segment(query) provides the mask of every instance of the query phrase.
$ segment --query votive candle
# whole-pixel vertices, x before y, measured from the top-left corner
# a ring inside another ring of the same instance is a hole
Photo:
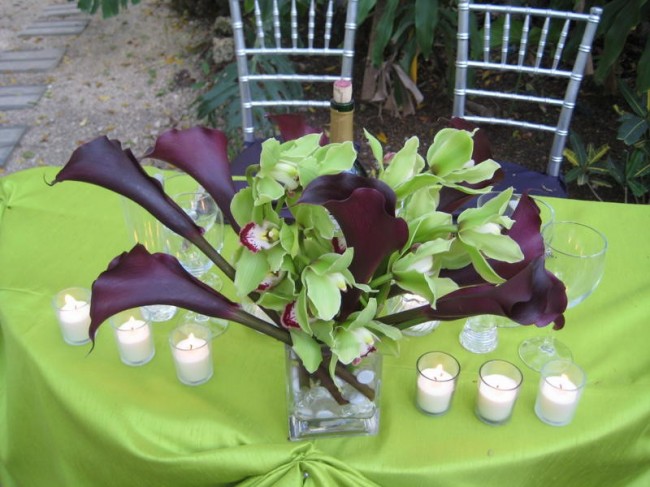
[[[443,352],[433,351],[424,354],[417,360],[416,403],[419,409],[425,413],[432,415],[438,415],[446,413],[450,407],[455,389],[456,380],[460,371],[460,365],[454,357]]]
[[[570,361],[560,360],[547,363],[542,369],[535,407],[535,412],[539,419],[548,424],[555,426],[564,426],[571,422],[575,414],[586,380],[586,376],[580,367]]]
[[[72,287],[61,291],[53,298],[53,306],[59,323],[62,336],[65,342],[71,345],[82,345],[89,342],[90,310],[91,291],[87,289],[78,287]]]
[[[120,357],[123,363],[132,366],[137,366],[146,364],[152,359],[155,354],[155,348],[149,322],[143,319],[139,310],[132,310],[129,312],[124,312],[114,316],[111,322],[113,326],[117,345]]]
[[[194,323],[188,323],[173,331],[170,337],[170,344],[178,378],[181,382],[187,385],[199,385],[208,381],[213,376],[213,366],[211,352],[211,333],[208,327]]]
[[[509,362],[500,360],[492,360],[483,364],[479,371],[479,377],[478,396],[476,410],[478,417],[486,423],[495,425],[507,422],[511,416],[523,380],[523,376],[518,368]]]

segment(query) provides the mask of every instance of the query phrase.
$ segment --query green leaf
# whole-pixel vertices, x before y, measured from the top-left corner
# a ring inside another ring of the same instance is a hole
[[[399,4],[399,0],[385,0],[385,8],[381,17],[377,25],[377,28],[374,46],[372,46],[372,62],[375,67],[380,67],[384,59],[384,51],[389,42],[393,32],[393,26],[396,19],[395,13]]]
[[[619,79],[618,86],[619,90],[624,97],[629,106],[637,116],[643,118],[647,117],[648,113],[647,108],[643,104],[641,98],[636,95],[627,85],[628,84]]]
[[[359,0],[358,4],[357,15],[357,26],[361,26],[368,16],[370,12],[376,4],[377,0]]]
[[[627,145],[633,145],[641,139],[648,130],[648,123],[645,119],[629,114],[625,114],[620,118],[621,124],[619,128],[617,138],[622,141]]]
[[[650,36],[647,36],[646,43],[639,60],[637,64],[636,90],[641,93],[650,91]]]
[[[438,0],[415,0],[415,24],[417,43],[424,57],[428,60],[432,51],[435,32],[438,21],[439,4]]]
[[[627,0],[621,4],[618,2],[612,2],[612,6],[608,5],[605,8],[605,13],[609,14],[609,10],[616,10],[616,8],[621,8],[614,14],[615,16],[605,34],[605,40],[604,49],[599,61],[595,74],[596,81],[602,82],[623,51],[627,37],[633,27],[639,24],[642,7],[646,0]]]

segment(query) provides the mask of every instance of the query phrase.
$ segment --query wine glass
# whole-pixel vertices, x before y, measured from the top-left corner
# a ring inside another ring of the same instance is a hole
[[[559,221],[547,225],[542,232],[546,249],[546,269],[553,273],[565,284],[568,301],[567,309],[582,303],[597,287],[603,277],[607,244],[607,238],[599,231],[585,224],[568,221]],[[545,335],[528,339],[521,343],[519,349],[520,357],[526,365],[538,372],[547,361],[560,359],[572,360],[572,354],[569,348],[549,333]]]
[[[223,245],[224,237],[224,227],[223,216],[217,204],[209,194],[199,191],[176,194],[171,197],[197,225],[203,228],[203,235],[216,251],[220,251]],[[201,250],[188,240],[167,229],[166,234],[166,246],[167,252],[176,257],[184,268],[198,279],[211,268],[213,263]]]
[[[224,237],[224,226],[223,215],[213,198],[200,187],[196,191],[177,194],[170,196],[198,226],[202,227],[204,236],[216,251],[220,251],[223,247]],[[223,284],[218,276],[209,272],[213,266],[213,262],[200,250],[193,243],[168,229],[166,229],[166,251],[176,257],[186,271],[219,292]],[[210,327],[213,338],[225,331],[228,326],[228,321],[204,315],[188,310],[182,317],[185,323],[197,323]]]

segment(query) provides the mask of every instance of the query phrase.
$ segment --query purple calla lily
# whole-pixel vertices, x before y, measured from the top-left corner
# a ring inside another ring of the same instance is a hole
[[[393,252],[402,248],[408,240],[408,225],[403,219],[395,217],[395,195],[388,185],[376,179],[370,179],[347,173],[322,176],[312,181],[305,189],[298,203],[321,205],[328,209],[337,221],[344,235],[347,247],[354,247],[354,256],[349,268],[356,281],[360,283],[367,283],[384,259]],[[340,317],[344,317],[356,309],[360,292],[355,288],[344,292]]]
[[[94,341],[97,330],[104,321],[120,311],[153,304],[164,304],[182,307],[201,314],[239,322],[287,343],[291,343],[288,333],[242,311],[241,307],[187,272],[174,257],[160,253],[150,254],[143,245],[136,244],[131,251],[122,254],[114,259],[107,268],[94,282],[92,288],[90,338]]]
[[[437,300],[435,309],[425,306],[389,316],[381,319],[385,323],[395,325],[399,324],[400,328],[431,320],[454,320],[476,315],[488,314],[505,316],[523,325],[533,324],[542,327],[554,321],[554,329],[560,329],[565,325],[563,313],[567,306],[567,301],[564,284],[556,277],[545,269],[543,257],[538,257],[530,262],[506,282],[500,285],[483,284],[459,289]]]
[[[408,225],[403,219],[395,217],[395,195],[388,185],[376,179],[370,179],[348,173],[317,177],[305,188],[298,203],[321,205],[328,209],[337,221],[345,237],[346,245],[355,249],[350,269],[357,282],[366,283],[372,276],[379,265],[387,255],[402,248],[408,240]]]
[[[77,148],[65,166],[56,176],[52,184],[68,181],[85,182],[103,187],[127,197],[143,207],[170,229],[191,241],[202,240],[201,230],[174,201],[165,194],[159,181],[147,174],[129,149],[122,149],[120,142],[103,136],[95,139]]]
[[[144,158],[152,158],[165,161],[181,169],[198,181],[213,198],[223,213],[225,218],[238,233],[239,229],[230,211],[230,205],[236,191],[232,180],[230,163],[227,152],[227,139],[224,133],[218,130],[198,126],[183,130],[171,129],[158,136],[154,148],[145,153]]]

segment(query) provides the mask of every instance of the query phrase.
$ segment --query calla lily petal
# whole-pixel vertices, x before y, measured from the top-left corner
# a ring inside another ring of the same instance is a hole
[[[236,321],[241,307],[225,297],[187,272],[175,258],[163,253],[150,254],[143,245],[137,244],[131,251],[123,253],[112,261],[104,272],[93,283],[92,289],[90,337],[94,340],[97,329],[109,317],[123,310],[154,304],[164,304],[178,306],[205,315]]]
[[[395,217],[395,196],[391,189],[381,181],[360,177],[346,172],[335,175],[318,177],[307,186],[298,202],[325,206],[335,218],[344,234],[347,247],[354,247],[354,255],[350,269],[357,283],[366,283],[371,278],[374,272],[385,257],[391,253],[402,248],[406,244],[408,237],[408,225],[403,219]]]
[[[201,230],[174,201],[165,194],[159,181],[149,176],[140,165],[130,150],[123,150],[120,142],[103,136],[95,139],[77,148],[62,170],[56,176],[53,184],[68,180],[84,182],[100,186],[125,196],[143,207],[167,227],[191,241],[195,241],[201,234]]]
[[[234,228],[238,233],[239,229],[231,214],[230,205],[236,191],[232,180],[230,163],[227,152],[227,139],[224,133],[218,130],[198,126],[183,130],[173,129],[166,131],[157,138],[154,148],[148,151],[143,157],[152,158],[165,161],[181,169],[199,182],[214,199],[223,213],[225,218]]]
[[[313,180],[305,189],[298,203],[303,203],[321,205],[328,201],[340,201],[349,197],[354,190],[361,188],[368,188],[375,189],[383,195],[385,202],[384,208],[386,213],[391,216],[395,216],[396,200],[396,196],[392,189],[385,183],[376,179],[362,177],[351,173],[341,173],[333,175],[324,175]]]

